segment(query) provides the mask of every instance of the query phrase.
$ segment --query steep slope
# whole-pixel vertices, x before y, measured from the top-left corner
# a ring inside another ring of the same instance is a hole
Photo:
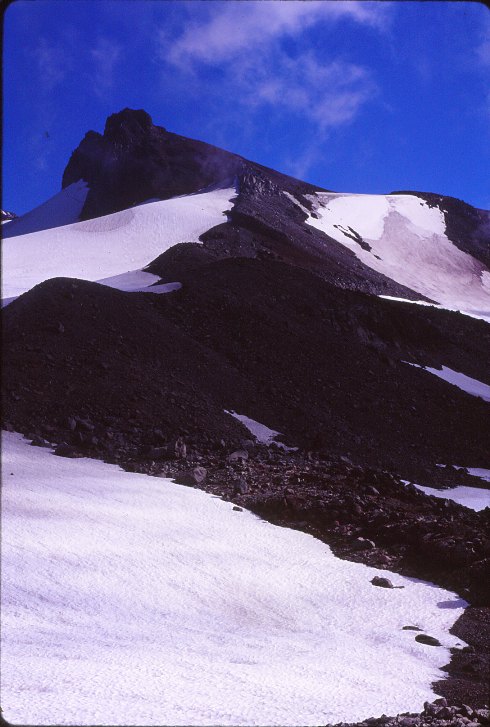
[[[358,463],[390,469],[414,478],[440,462],[489,467],[487,442],[490,403],[407,363],[439,368],[443,365],[488,384],[486,365],[490,352],[490,331],[487,324],[444,311],[405,305],[335,288],[311,274],[278,262],[235,259],[208,263],[182,279],[183,288],[168,295],[127,294],[95,284],[58,278],[40,285],[10,304],[4,311],[4,356],[5,416],[20,432],[47,425],[56,427],[59,437],[71,436],[67,422],[70,416],[89,417],[95,427],[95,451],[113,452],[114,438],[105,436],[107,426],[120,432],[133,453],[143,452],[144,445],[158,444],[161,430],[166,441],[181,434],[200,445],[218,446],[221,439],[237,444],[247,431],[224,410],[238,411],[286,435],[288,444],[352,456]],[[91,439],[74,432],[75,440],[91,448]]]

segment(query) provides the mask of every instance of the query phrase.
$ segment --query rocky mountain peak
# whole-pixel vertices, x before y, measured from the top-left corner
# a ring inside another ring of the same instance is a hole
[[[152,117],[145,111],[126,108],[108,117],[103,134],[90,130],[72,154],[61,180],[63,188],[81,179],[88,183],[89,191],[82,213],[82,220],[119,211],[154,198],[165,199],[178,195],[193,193],[205,187],[234,177],[242,166],[240,157],[205,143],[181,137],[153,124]]]
[[[107,118],[104,131],[104,137],[114,141],[122,141],[133,142],[150,134],[154,126],[151,116],[143,109],[137,110],[126,108],[121,111],[112,115]]]

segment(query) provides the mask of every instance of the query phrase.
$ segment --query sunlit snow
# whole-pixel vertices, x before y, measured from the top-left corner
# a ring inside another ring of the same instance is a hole
[[[96,281],[106,286],[127,292],[136,292],[165,293],[177,290],[182,287],[181,283],[177,282],[166,283],[157,285],[155,283],[160,279],[158,275],[151,274],[141,270],[136,270]]]
[[[472,378],[460,372],[455,371],[448,367],[444,366],[440,369],[420,365],[404,361],[409,365],[419,368],[438,377],[471,395],[481,398],[486,401],[490,401],[490,386],[478,380]]]
[[[236,193],[234,188],[226,188],[149,203],[106,216],[8,238],[3,241],[2,252],[2,298],[11,298],[25,292],[40,282],[57,276],[72,277],[93,281],[109,278],[131,271],[139,271],[170,247],[180,242],[197,242],[204,232],[226,220],[226,212],[230,210]]]
[[[280,432],[271,429],[265,425],[258,422],[245,415],[239,414],[233,411],[229,411],[225,410],[225,413],[229,414],[242,423],[256,439],[260,443],[268,445],[273,444],[287,451],[293,451],[298,448],[289,447],[282,443],[275,441],[277,436],[283,436]]]
[[[419,489],[427,494],[440,498],[448,499],[476,511],[480,511],[490,506],[490,491],[485,489],[474,487],[461,486],[445,489],[437,489],[412,483]]]
[[[400,589],[381,589],[369,583],[374,575],[388,572],[335,558],[328,547],[308,535],[268,524],[246,511],[234,512],[232,504],[167,480],[121,471],[116,466],[86,459],[68,460],[27,444],[19,434],[3,434],[1,675],[3,715],[8,722],[25,724],[174,725],[311,725],[421,709],[424,700],[435,698],[430,683],[445,676],[440,668],[450,660],[449,648],[459,643],[448,631],[467,605],[453,594],[430,584],[387,573]],[[404,625],[416,625],[442,642],[440,649],[418,643]]]
[[[444,214],[436,207],[431,207],[422,199],[414,195],[372,195],[318,193],[309,196],[315,207],[317,218],[310,215],[307,222],[352,250],[364,264],[434,301],[450,308],[475,311],[490,311],[490,275],[484,265],[455,246],[446,236]],[[372,249],[365,249],[354,239],[357,233]]]

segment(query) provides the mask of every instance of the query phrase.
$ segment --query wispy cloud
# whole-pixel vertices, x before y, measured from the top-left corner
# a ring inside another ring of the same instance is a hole
[[[94,47],[90,49],[89,54],[92,61],[94,69],[93,76],[93,90],[99,96],[103,96],[114,86],[116,69],[122,53],[122,48],[117,42],[107,37],[99,37]]]
[[[71,65],[66,55],[65,49],[58,44],[50,43],[42,36],[37,44],[32,51],[37,67],[40,90],[48,93],[65,80]]]
[[[480,39],[475,48],[475,55],[478,64],[486,68],[490,67],[490,17],[487,15],[486,21],[482,27]]]
[[[232,0],[226,3],[206,3],[210,10],[206,18],[190,23],[179,38],[167,46],[166,59],[177,65],[188,68],[199,62],[215,65],[252,50],[260,50],[285,37],[297,37],[316,24],[324,22],[336,22],[342,19],[350,19],[358,23],[380,28],[385,25],[389,16],[389,7],[381,3],[360,2],[355,0],[311,0],[307,1],[297,0],[281,1],[262,0],[236,3]],[[168,42],[164,36],[164,44]]]
[[[218,3],[211,1],[200,6],[199,18],[195,14],[182,30],[171,37],[163,30],[159,36],[161,58],[168,65],[194,82],[210,73],[218,74],[221,93],[228,88],[238,106],[248,109],[247,117],[254,112],[265,111],[293,114],[314,127],[316,133],[324,135],[327,130],[351,122],[365,103],[377,93],[376,84],[369,69],[341,58],[325,59],[325,53],[313,52],[305,35],[317,26],[349,21],[383,31],[391,17],[391,4],[350,1],[345,2],[322,0],[275,2],[270,0]],[[209,84],[203,84],[210,93]]]

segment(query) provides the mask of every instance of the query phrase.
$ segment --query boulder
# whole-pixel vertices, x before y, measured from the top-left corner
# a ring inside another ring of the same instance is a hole
[[[391,581],[387,578],[383,577],[375,576],[371,581],[372,584],[379,587],[388,588],[394,588],[394,586]]]
[[[191,487],[200,487],[205,480],[207,475],[207,470],[201,466],[196,467],[180,474],[176,477],[176,481],[180,484]]]
[[[434,646],[441,646],[441,643],[435,638],[425,634],[420,634],[415,637],[416,641],[423,644]]]
[[[249,456],[248,452],[245,450],[237,450],[228,455],[227,460],[228,463],[233,463],[242,461],[243,462],[248,460]]]

